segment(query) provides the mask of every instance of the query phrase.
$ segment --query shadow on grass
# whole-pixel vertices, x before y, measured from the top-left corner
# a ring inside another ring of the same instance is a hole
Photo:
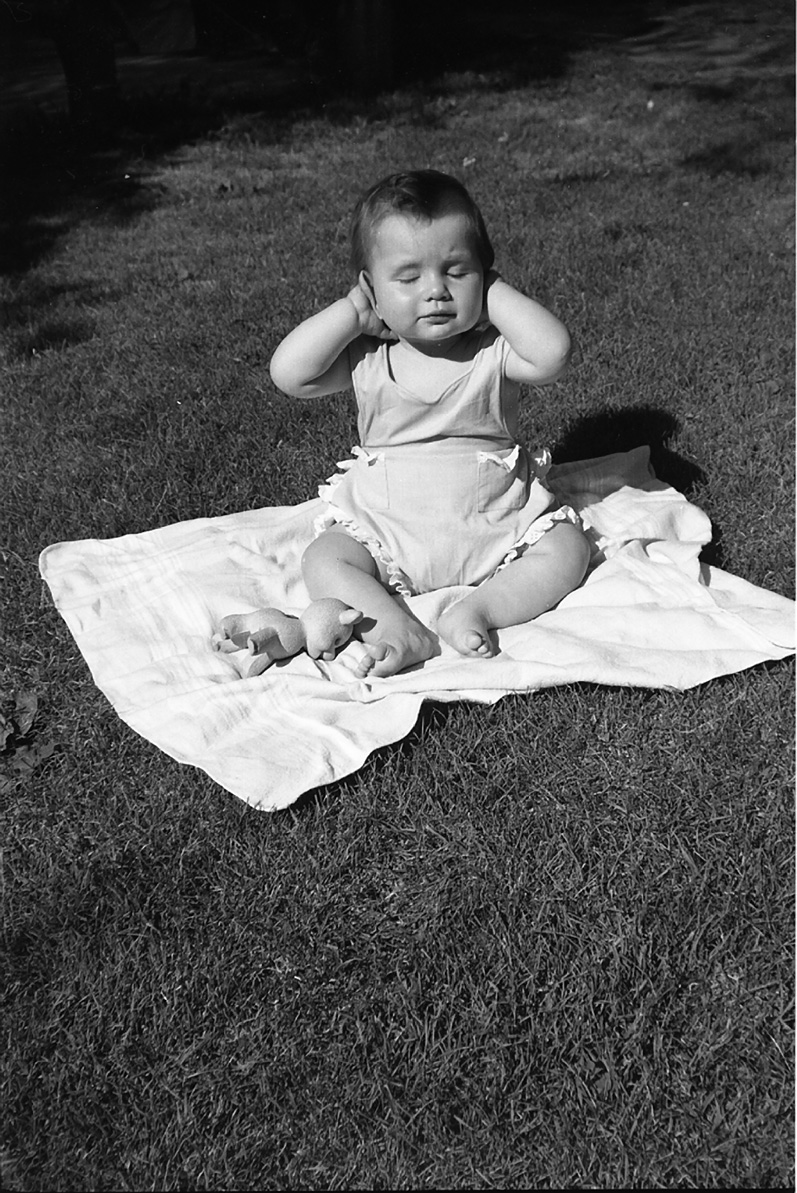
[[[657,407],[644,405],[626,408],[603,408],[598,412],[580,417],[567,427],[553,453],[554,462],[560,464],[628,451],[643,445],[649,445],[651,462],[656,477],[689,498],[708,481],[707,475],[700,466],[680,455],[668,445],[678,434],[680,425],[676,417],[669,412]],[[701,552],[701,562],[722,567],[722,529],[712,523],[712,540]]]
[[[90,211],[125,224],[158,204],[157,196],[133,176],[142,177],[140,165],[191,141],[217,132],[237,116],[260,113],[254,138],[265,143],[275,119],[286,137],[296,116],[321,111],[333,123],[396,117],[377,97],[353,96],[348,81],[336,64],[320,70],[311,57],[287,61],[272,51],[254,54],[245,45],[221,60],[181,53],[150,60],[118,60],[122,101],[118,134],[106,144],[80,145],[72,135],[65,112],[48,111],[36,102],[33,85],[14,87],[14,102],[0,107],[0,173],[6,181],[0,208],[0,275],[19,275],[37,264]],[[398,67],[392,86],[409,92],[410,108],[403,118],[427,125],[440,119],[427,99],[464,88],[496,92],[566,75],[573,52],[598,36],[605,42],[639,33],[650,23],[650,13],[629,0],[562,0],[561,11],[541,13],[525,0],[498,0],[486,18],[482,0],[461,0],[454,23],[419,0],[406,0],[395,55]],[[60,69],[48,39],[26,37],[24,32],[4,25],[4,36],[14,35],[14,47],[5,50],[8,62],[18,74],[27,54],[44,56],[52,64],[53,78],[60,78]],[[212,63],[212,77],[203,68]],[[135,173],[126,167],[135,160]]]
[[[69,320],[45,320],[30,328],[24,327],[24,308],[20,307],[13,312],[13,323],[10,319],[10,343],[9,356],[13,359],[26,359],[52,349],[61,350],[90,340],[94,333],[94,324],[92,320],[81,317]]]
[[[155,158],[193,140],[219,131],[236,116],[257,112],[264,116],[254,137],[267,141],[268,118],[282,117],[286,136],[298,114],[321,110],[332,123],[395,117],[376,97],[356,97],[335,61],[323,68],[302,45],[282,46],[283,54],[300,54],[287,60],[275,47],[254,53],[245,41],[220,56],[204,58],[188,53],[118,60],[122,101],[118,137],[103,146],[79,145],[71,134],[65,112],[45,111],[36,101],[35,81],[26,80],[25,63],[38,54],[56,81],[62,74],[49,39],[27,35],[23,26],[4,23],[1,35],[9,41],[2,59],[10,73],[24,80],[0,97],[0,171],[5,183],[0,200],[0,274],[19,274],[36,265],[91,208],[124,224],[157,204],[157,197],[132,177],[125,164]],[[460,0],[456,20],[420,0],[405,0],[396,30],[396,76],[391,85],[407,91],[411,106],[405,118],[424,124],[439,122],[440,114],[424,100],[460,90],[497,92],[566,76],[576,50],[642,38],[653,52],[681,53],[695,42],[688,34],[706,6],[679,0],[563,0],[552,10],[520,0],[498,0],[488,8],[481,0]],[[722,142],[683,162],[685,168],[754,176],[765,171],[757,143]],[[695,94],[718,107],[737,97],[744,81],[695,82]],[[785,44],[779,5],[770,3],[772,17],[759,14],[759,50],[771,40],[770,56]],[[791,118],[776,119],[767,139],[790,137]],[[313,6],[298,3],[290,24],[307,24]],[[783,81],[783,96],[792,94],[793,74]],[[748,82],[756,68],[742,63]],[[771,67],[765,53],[762,69]]]
[[[134,181],[124,165],[131,155],[124,143],[93,147],[82,145],[75,139],[65,113],[26,112],[7,118],[0,133],[0,174],[5,179],[0,206],[0,275],[22,275],[47,256],[63,236],[89,216],[101,212],[105,218],[122,226],[154,207],[159,197],[150,189]]]
[[[649,445],[651,452],[651,462],[657,477],[687,496],[698,486],[705,483],[706,475],[699,466],[685,459],[668,446],[680,429],[677,418],[667,411],[653,406],[644,405],[625,408],[603,407],[598,412],[582,416],[569,425],[557,443],[554,453],[554,462],[559,464],[627,451],[645,444]]]
[[[28,359],[51,349],[61,349],[86,342],[94,336],[95,319],[83,313],[72,318],[48,319],[39,316],[62,296],[68,295],[85,310],[118,297],[118,291],[93,282],[74,281],[55,284],[42,284],[34,277],[28,283],[23,294],[15,300],[6,302],[4,312],[7,359],[12,360]]]

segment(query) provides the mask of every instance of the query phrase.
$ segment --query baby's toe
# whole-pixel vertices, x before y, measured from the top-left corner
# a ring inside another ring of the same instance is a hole
[[[362,679],[367,678],[371,673],[376,665],[377,659],[372,652],[373,648],[369,648],[369,650],[359,661],[354,671],[355,676]]]
[[[469,630],[463,636],[463,645],[466,651],[476,654],[485,655],[491,653],[491,648],[489,640],[483,635],[475,630]]]
[[[385,678],[392,676],[402,669],[402,653],[391,644],[379,643],[373,648],[375,652],[374,659],[374,665],[371,673],[374,677]]]
[[[360,678],[378,678],[389,677],[401,669],[401,654],[392,643],[382,641],[368,645],[368,654],[362,661],[356,673]]]

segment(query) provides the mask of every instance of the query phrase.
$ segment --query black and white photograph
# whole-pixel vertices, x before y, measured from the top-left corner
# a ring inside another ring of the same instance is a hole
[[[269,1190],[716,1189],[794,1188],[795,328],[795,9],[790,0],[456,0],[0,0],[0,765],[3,1029],[1,1183],[9,1193]]]

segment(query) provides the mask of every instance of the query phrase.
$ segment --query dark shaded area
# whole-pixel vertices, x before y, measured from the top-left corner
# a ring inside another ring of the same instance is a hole
[[[553,454],[554,463],[559,464],[630,451],[643,445],[649,445],[651,464],[657,478],[689,497],[707,482],[707,475],[699,465],[685,458],[669,446],[681,427],[677,418],[669,412],[654,406],[645,405],[625,408],[605,407],[595,413],[581,416],[568,426],[556,445]],[[701,552],[700,560],[713,566],[722,566],[721,529],[712,522],[712,540]]]
[[[94,334],[95,322],[92,315],[84,313],[101,304],[113,301],[119,297],[119,291],[91,282],[72,281],[68,283],[44,285],[31,281],[16,303],[6,303],[3,311],[6,348],[9,359],[24,359],[52,349],[58,350],[90,340]],[[80,311],[72,318],[49,319],[39,320],[39,313],[64,296],[69,296]]]
[[[156,205],[157,194],[132,177],[125,166],[130,151],[121,144],[111,149],[92,151],[78,145],[64,113],[47,116],[37,113],[27,113],[0,145],[0,175],[6,180],[0,194],[0,274],[22,274],[44,257],[64,235],[90,212],[103,211],[109,219],[122,224]]]
[[[14,355],[21,357],[33,356],[50,349],[61,349],[90,340],[94,331],[94,324],[87,318],[77,318],[73,320],[62,320],[46,321],[38,325],[36,330],[19,336],[14,346]]]
[[[794,142],[795,116],[794,73],[788,73],[779,79],[771,80],[766,99],[756,102],[756,134],[721,140],[701,152],[685,156],[680,163],[684,169],[698,171],[713,177],[728,174],[739,177],[755,178],[772,172],[775,164],[782,157],[791,156]],[[696,84],[690,89],[700,102],[714,105],[721,120],[722,105],[740,99],[744,85],[743,81],[732,85]]]
[[[759,160],[762,147],[761,141],[739,141],[719,144],[697,154],[689,155],[682,160],[683,168],[693,169],[712,177],[728,174],[741,177],[755,178],[770,172],[771,168],[768,164]],[[789,130],[785,130],[779,139],[786,140],[791,139]]]
[[[37,263],[89,207],[123,223],[157,201],[143,183],[141,163],[219,129],[236,114],[256,112],[290,121],[298,110],[319,109],[343,121],[374,114],[374,100],[340,63],[340,34],[333,31],[334,0],[293,0],[266,5],[249,0],[207,4],[206,25],[196,14],[203,5],[176,4],[174,8],[193,9],[203,54],[182,52],[159,56],[137,55],[139,29],[133,20],[115,28],[117,92],[107,118],[91,127],[77,98],[78,122],[67,116],[64,88],[60,109],[51,102],[63,77],[53,36],[44,37],[42,24],[9,19],[10,8],[0,11],[0,64],[14,85],[0,95],[0,173],[5,181],[0,198],[0,274],[19,274]],[[586,43],[639,33],[667,0],[563,0],[555,12],[544,12],[526,0],[499,0],[488,8],[482,0],[460,0],[454,21],[448,8],[430,6],[421,0],[405,0],[393,22],[393,75],[382,83],[417,89],[418,106],[410,117],[425,122],[424,90],[434,82],[435,93],[446,90],[446,72],[470,72],[469,84],[495,90],[564,75],[573,51]],[[32,79],[50,79],[49,91],[22,83],[28,65]],[[116,7],[135,12],[133,2]],[[169,0],[161,0],[160,10],[170,9]],[[341,12],[359,7],[340,3]]]
[[[657,407],[644,405],[624,408],[603,407],[596,413],[583,416],[568,426],[563,436],[558,441],[554,453],[554,462],[559,464],[627,451],[646,444],[650,447],[652,465],[657,477],[687,496],[706,481],[706,475],[699,466],[685,459],[669,447],[669,443],[677,434],[680,428],[674,415]]]
[[[405,120],[423,125],[444,124],[447,116],[436,101],[464,86],[491,92],[566,76],[573,53],[587,45],[654,33],[660,16],[690,10],[677,0],[562,0],[553,12],[523,0],[461,0],[453,21],[450,11],[415,0],[405,0],[394,29],[393,84],[403,88],[408,107],[400,112],[355,84],[329,49],[336,0],[231,0],[227,5],[207,3],[208,24],[199,29],[204,54],[182,50],[157,55],[150,52],[156,43],[140,24],[116,28],[115,47],[119,94],[113,125],[94,129],[91,137],[69,120],[63,76],[52,38],[7,18],[9,9],[0,7],[0,64],[12,84],[0,96],[0,273],[19,278],[49,254],[69,230],[100,212],[105,220],[123,226],[160,203],[160,194],[150,180],[150,164],[179,146],[227,129],[228,138],[247,116],[244,139],[261,144],[289,138],[296,116],[319,110],[333,123],[346,124],[359,119]],[[783,102],[762,112],[761,142],[732,143],[725,140],[680,163],[684,169],[755,176],[769,168],[768,142],[791,137],[792,117],[783,117]],[[36,297],[29,293],[4,315],[12,330],[12,355],[30,355],[59,344],[79,342],[91,333],[83,322],[31,331]],[[181,10],[187,17],[174,44],[192,44],[192,19],[203,5],[180,0],[120,0],[125,13],[153,5],[161,12]],[[736,99],[747,83],[694,83],[700,99],[717,107]],[[781,101],[791,94],[791,78],[777,84]],[[768,0],[782,22],[779,0]],[[583,181],[587,176],[571,175],[562,181]],[[48,79],[50,91],[32,85]]]

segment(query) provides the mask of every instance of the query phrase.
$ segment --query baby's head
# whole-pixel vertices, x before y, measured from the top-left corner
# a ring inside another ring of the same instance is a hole
[[[370,267],[377,242],[379,225],[388,216],[396,215],[423,222],[429,222],[453,212],[461,213],[467,221],[472,239],[472,246],[486,276],[494,261],[494,254],[481,212],[464,186],[453,177],[432,169],[394,173],[374,185],[360,199],[353,213],[351,229],[351,263],[356,276]]]

